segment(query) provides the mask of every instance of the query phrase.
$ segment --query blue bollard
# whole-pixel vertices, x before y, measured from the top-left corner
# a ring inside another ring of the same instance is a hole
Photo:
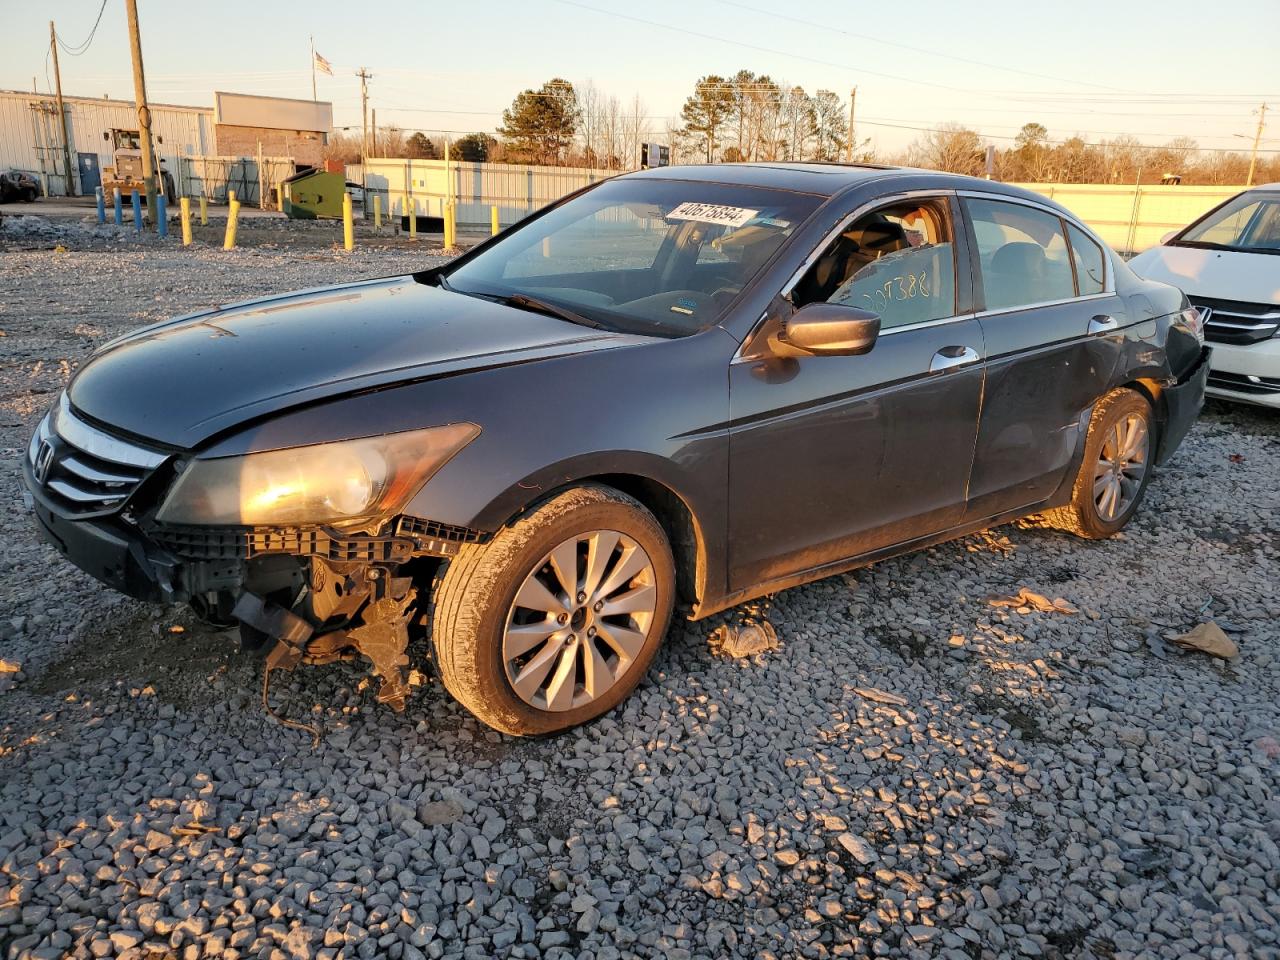
[[[157,223],[157,232],[161,238],[166,238],[168,234],[167,219],[167,202],[164,193],[158,193],[156,197]]]
[[[132,190],[131,197],[135,232],[142,232],[143,228],[141,196],[137,190]]]
[[[97,220],[99,225],[105,224],[105,203],[104,192],[101,186],[95,188],[95,193]]]
[[[123,225],[123,219],[122,198],[119,188],[113,188],[114,223],[118,227]]]

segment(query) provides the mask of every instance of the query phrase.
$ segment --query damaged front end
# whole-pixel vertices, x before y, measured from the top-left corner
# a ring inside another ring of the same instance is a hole
[[[480,431],[469,423],[354,440],[204,459],[137,444],[101,429],[73,411],[64,395],[40,424],[24,459],[24,477],[35,518],[45,538],[72,562],[115,589],[143,600],[188,603],[200,618],[220,626],[239,625],[243,646],[260,647],[271,641],[264,681],[274,670],[362,655],[380,681],[379,701],[402,711],[410,691],[408,645],[417,613],[418,583],[429,582],[433,566],[457,554],[463,544],[483,540],[479,532],[403,514],[403,506],[431,475]]]
[[[436,562],[456,555],[462,544],[481,541],[480,533],[403,515],[386,525],[386,531],[342,533],[331,528],[224,530],[158,526],[149,531],[154,542],[179,559],[175,595],[181,594],[203,618],[215,623],[238,622],[244,645],[251,647],[275,641],[267,660],[267,670],[292,669],[300,663],[326,663],[353,655],[366,657],[380,682],[378,700],[401,712],[409,693],[407,649],[418,598],[415,582],[422,582]]]

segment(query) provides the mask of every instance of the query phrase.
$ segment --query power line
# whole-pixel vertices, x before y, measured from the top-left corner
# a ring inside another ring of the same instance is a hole
[[[58,36],[57,41],[64,51],[70,55],[75,56],[79,56],[87,52],[93,41],[105,10],[107,0],[103,0],[92,28],[86,39],[80,44],[73,46],[69,46]]]
[[[844,70],[853,70],[849,65],[736,40],[658,22],[615,11],[603,10],[575,0],[556,0],[556,2],[602,15],[609,16],[692,36],[706,40],[724,43],[778,56],[783,56]],[[858,67],[860,73],[897,81],[939,88],[961,93],[975,94],[979,91],[965,89],[912,77],[884,73]]]
[[[814,28],[876,43],[963,63],[1039,78],[1121,92],[1133,92],[1105,84],[1032,72],[1012,67],[963,57],[852,31],[756,7],[733,0],[716,0],[728,6]]]

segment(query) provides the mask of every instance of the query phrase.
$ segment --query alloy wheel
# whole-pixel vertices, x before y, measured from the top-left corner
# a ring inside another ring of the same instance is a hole
[[[540,710],[559,712],[581,707],[600,698],[633,666],[643,647],[657,609],[658,597],[654,564],[639,542],[617,531],[599,530],[579,534],[554,547],[528,574],[518,590],[507,619],[502,642],[502,656],[509,685],[524,702]]]
[[[1094,474],[1093,495],[1099,517],[1105,522],[1113,522],[1129,509],[1141,489],[1148,462],[1150,435],[1145,418],[1137,414],[1129,414],[1112,426],[1106,434]]]

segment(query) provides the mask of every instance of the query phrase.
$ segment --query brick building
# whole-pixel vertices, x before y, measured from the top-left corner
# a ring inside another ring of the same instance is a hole
[[[332,104],[327,102],[258,96],[224,92],[214,92],[214,130],[215,152],[221,156],[254,157],[260,150],[264,156],[290,157],[299,165],[320,165],[322,151],[332,127]]]

